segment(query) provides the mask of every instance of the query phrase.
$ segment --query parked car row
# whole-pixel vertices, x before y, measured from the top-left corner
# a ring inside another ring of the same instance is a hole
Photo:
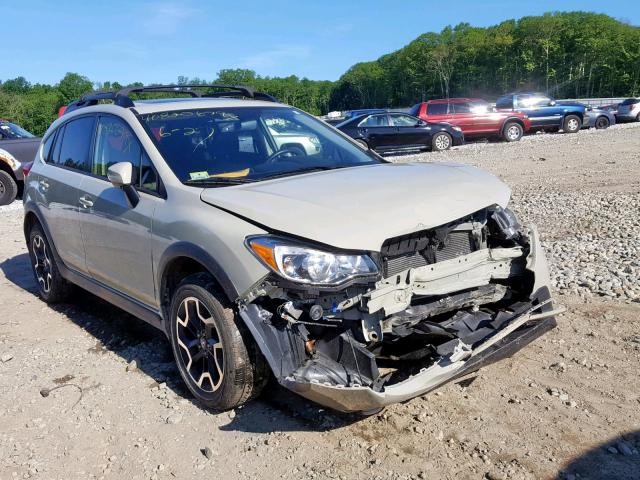
[[[566,133],[575,133],[584,128],[604,129],[620,120],[640,120],[640,99],[630,98],[618,105],[592,107],[579,102],[557,101],[544,94],[535,92],[523,92],[503,95],[497,99],[495,106],[480,98],[456,98],[431,100],[418,103],[411,108],[408,114],[377,109],[363,109],[346,112],[344,120],[335,126],[364,146],[383,153],[412,150],[444,150],[463,143],[465,138],[493,138],[511,142],[520,140],[525,133],[539,131],[562,131]]]

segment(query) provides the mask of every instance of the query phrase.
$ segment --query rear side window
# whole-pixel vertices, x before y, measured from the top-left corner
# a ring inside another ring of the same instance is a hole
[[[56,144],[56,151],[59,143],[61,143],[58,156],[54,155],[53,162],[61,166],[82,171],[90,171],[90,151],[92,142],[95,123],[95,117],[92,116],[88,117],[82,117],[71,121],[66,124],[63,131],[59,135],[59,140]]]
[[[453,112],[451,113],[457,114],[471,113],[471,107],[469,103],[463,102],[456,102],[451,104],[453,108]]]
[[[447,114],[447,108],[448,104],[446,103],[435,103],[431,104],[428,104],[427,109],[427,114],[430,115],[438,115]]]
[[[513,107],[513,103],[512,96],[502,96],[504,97],[499,97],[496,102],[496,108],[499,109],[512,109]]]

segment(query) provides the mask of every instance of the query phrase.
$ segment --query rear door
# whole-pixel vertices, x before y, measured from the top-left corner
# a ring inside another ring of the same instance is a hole
[[[134,133],[121,118],[110,115],[100,115],[97,124],[95,144],[89,174],[85,175],[80,186],[80,223],[86,258],[87,269],[92,278],[149,306],[155,305],[155,294],[153,277],[151,241],[153,216],[156,208],[164,204],[164,200],[160,194],[161,188],[157,173]],[[117,162],[130,162],[134,168],[134,183],[140,195],[140,201],[135,207],[130,204],[123,190],[112,185],[107,178],[107,169]]]
[[[370,147],[374,149],[379,149],[392,148],[396,142],[395,135],[395,129],[390,126],[388,117],[386,113],[379,114],[374,114],[367,117],[358,124],[358,131],[368,142]]]
[[[427,120],[426,121],[435,123],[436,122],[448,122],[450,118],[449,111],[449,106],[448,102],[438,102],[436,103],[427,103],[425,117],[422,118]]]
[[[79,219],[79,187],[85,173],[89,170],[91,145],[92,145],[95,122],[95,115],[85,115],[71,120],[58,128],[53,148],[43,167],[39,170],[38,193],[38,203],[42,211],[53,243],[60,257],[66,266],[79,272],[86,272],[85,255],[81,234]]]

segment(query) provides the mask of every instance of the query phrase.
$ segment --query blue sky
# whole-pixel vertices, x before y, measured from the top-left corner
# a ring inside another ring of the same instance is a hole
[[[95,81],[145,82],[174,82],[179,75],[212,80],[221,68],[251,68],[261,75],[282,76],[292,74],[313,79],[335,80],[354,63],[373,59],[402,47],[421,33],[440,30],[447,25],[467,22],[477,26],[489,26],[506,19],[558,10],[580,10],[604,13],[640,26],[640,4],[637,0],[581,1],[498,1],[458,0],[450,2],[406,0],[402,1],[276,0],[265,2],[251,1],[165,0],[161,1],[97,0],[91,2],[76,0],[12,0],[0,2],[0,20],[4,48],[0,48],[0,80],[22,75],[32,82],[55,83],[68,71],[80,73]]]

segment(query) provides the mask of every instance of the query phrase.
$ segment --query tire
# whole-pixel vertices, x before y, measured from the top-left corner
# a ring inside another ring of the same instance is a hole
[[[563,124],[563,129],[564,133],[577,133],[582,128],[582,123],[579,117],[575,115],[569,115],[564,118]]]
[[[448,133],[444,132],[440,132],[433,136],[432,143],[432,151],[443,151],[451,148],[452,142],[452,138]]]
[[[185,278],[177,288],[171,300],[169,320],[170,324],[169,332],[172,349],[181,377],[193,395],[208,408],[223,410],[234,408],[258,396],[269,378],[269,370],[265,360],[254,341],[222,294],[217,292],[213,280],[208,274],[200,273]]]
[[[609,127],[610,125],[610,121],[608,117],[604,116],[601,116],[597,117],[594,125],[596,129],[605,129]]]
[[[3,170],[0,170],[0,205],[7,205],[11,203],[16,199],[18,192],[18,187],[16,182],[12,176],[7,172]]]
[[[34,224],[29,233],[29,239],[28,250],[32,269],[38,288],[39,295],[46,303],[51,304],[59,303],[68,300],[72,293],[74,288],[72,284],[66,281],[61,275],[59,271],[48,240],[42,228],[39,224]]]
[[[523,128],[519,123],[515,122],[508,122],[503,129],[503,137],[505,141],[510,142],[519,141],[522,137],[524,132]]]
[[[363,149],[368,150],[369,150],[369,146],[367,142],[365,140],[359,139],[355,139],[355,142],[359,144]]]

